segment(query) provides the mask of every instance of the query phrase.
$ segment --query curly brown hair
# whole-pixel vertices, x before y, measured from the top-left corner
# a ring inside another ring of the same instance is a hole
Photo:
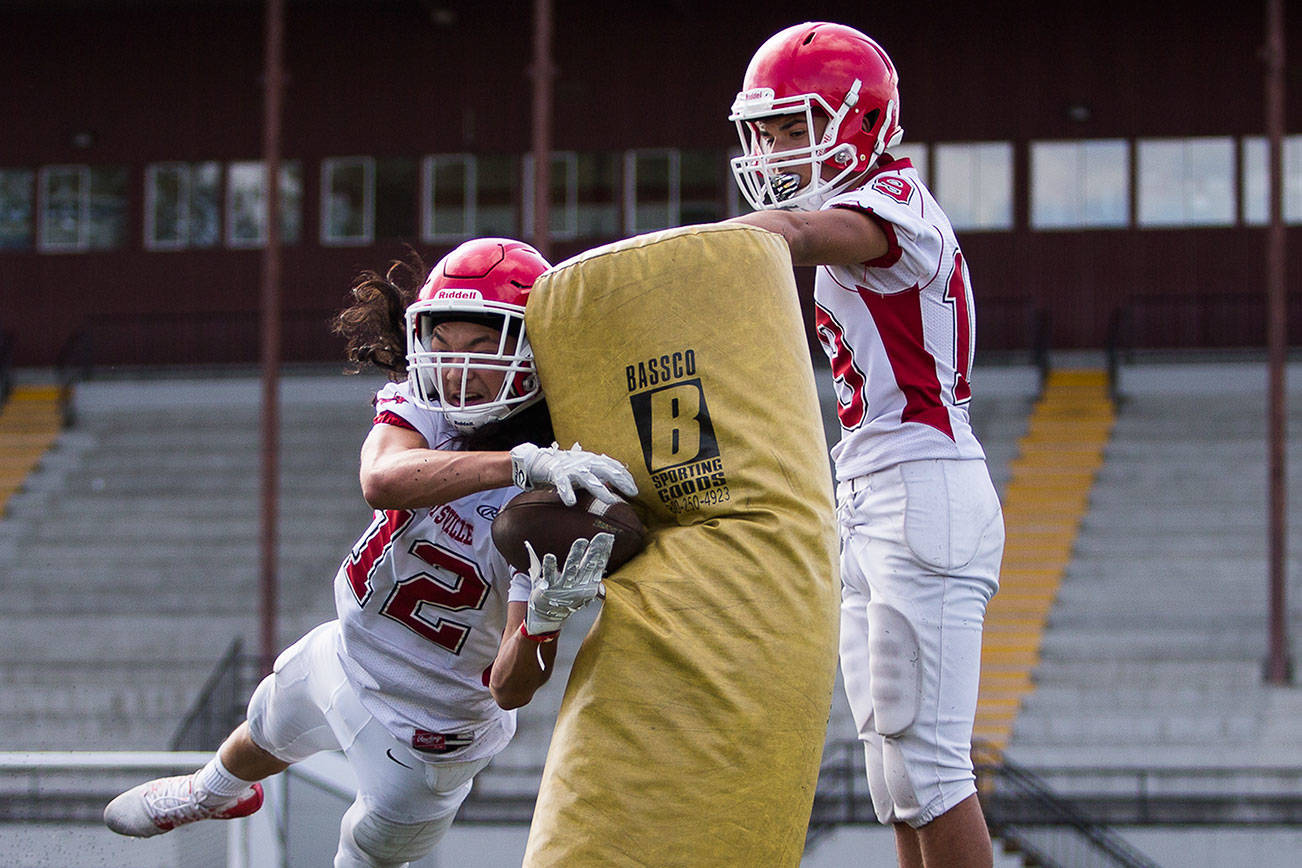
[[[394,260],[383,274],[369,270],[360,272],[349,291],[354,303],[338,313],[332,324],[332,332],[346,338],[346,358],[356,371],[370,364],[384,371],[392,381],[399,381],[407,377],[405,319],[406,309],[416,297],[427,271],[422,258],[413,251],[407,260]]]

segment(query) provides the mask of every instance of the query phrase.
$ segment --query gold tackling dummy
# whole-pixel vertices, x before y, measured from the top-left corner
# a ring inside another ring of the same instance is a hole
[[[639,487],[638,505],[650,532],[648,549],[609,578],[602,612],[579,650],[556,723],[524,861],[525,866],[797,866],[800,862],[824,741],[836,665],[839,583],[831,476],[814,381],[787,247],[779,236],[753,227],[712,225],[667,230],[596,248],[545,273],[532,292],[525,319],[559,442],[611,455],[630,467]]]

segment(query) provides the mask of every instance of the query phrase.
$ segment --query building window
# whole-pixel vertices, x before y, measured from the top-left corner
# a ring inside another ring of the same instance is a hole
[[[928,150],[927,145],[922,143],[908,143],[895,146],[888,151],[889,155],[897,159],[909,159],[924,183],[930,185]]]
[[[410,238],[417,233],[417,162],[411,158],[374,158],[367,156],[328,158],[322,162],[321,239],[323,245],[346,245],[369,244],[377,239]]]
[[[226,218],[227,245],[236,248],[262,247],[266,243],[267,211],[265,191],[267,173],[261,161],[240,161],[231,163],[227,167]],[[280,196],[280,241],[285,244],[297,243],[301,236],[302,177],[301,166],[298,161],[287,161],[280,164],[278,192]]]
[[[550,197],[548,223],[551,237],[557,239],[572,239],[578,236],[578,155],[573,152],[553,152],[550,157]],[[524,159],[523,176],[523,216],[524,236],[531,237],[535,236],[534,223],[535,177],[533,154],[527,154]]]
[[[1268,156],[1268,141],[1263,137],[1244,138],[1242,145],[1242,218],[1244,223],[1250,225],[1264,225],[1269,222],[1268,198],[1269,192],[1267,168]],[[1286,223],[1302,223],[1302,136],[1295,135],[1284,138],[1282,155],[1284,182],[1283,217]]]
[[[475,156],[468,154],[427,156],[422,163],[422,238],[428,242],[446,241],[470,237],[474,233],[476,169]]]
[[[1129,152],[1126,140],[1110,140],[1031,142],[1031,226],[1035,229],[1072,229],[1088,227],[1126,227],[1129,222]]]
[[[936,144],[935,149],[935,187],[941,204],[956,230],[1003,230],[1012,228],[1013,149],[1011,143],[1002,142]]]
[[[374,240],[376,167],[372,157],[358,156],[323,159],[321,174],[321,242],[328,245],[368,244]]]
[[[624,214],[625,232],[635,234],[679,225],[681,187],[680,180],[680,154],[676,149],[628,150],[624,156]]]
[[[50,252],[117,249],[126,244],[127,172],[126,167],[93,167],[82,165],[46,166],[40,170],[38,186],[40,209],[38,248]]]
[[[191,163],[160,163],[147,166],[145,184],[145,248],[153,250],[172,250],[215,247],[220,241],[220,190],[221,164],[216,162]]]
[[[519,156],[511,154],[483,154],[476,157],[475,222],[475,234],[479,236],[502,237],[516,237],[519,233],[519,201],[517,196],[520,172]]]
[[[1234,142],[1228,137],[1202,137],[1183,139],[1140,139],[1137,150],[1138,186],[1138,216],[1140,227],[1231,225],[1234,221]]]
[[[0,250],[31,250],[33,238],[33,204],[35,173],[29,169],[0,169]]]

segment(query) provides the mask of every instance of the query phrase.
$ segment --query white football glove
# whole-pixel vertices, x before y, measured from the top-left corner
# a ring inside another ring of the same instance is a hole
[[[584,451],[576,442],[570,450],[562,450],[555,445],[545,448],[526,442],[515,447],[510,451],[514,484],[526,492],[544,484],[554,486],[563,502],[568,506],[576,504],[575,485],[581,486],[602,502],[613,503],[619,501],[619,496],[610,490],[610,485],[630,498],[638,493],[632,475],[623,464],[608,456]]]
[[[540,561],[531,545],[525,542],[530,559],[530,575],[532,587],[525,618],[525,629],[530,635],[537,636],[558,631],[566,619],[591,601],[599,593],[602,578],[614,544],[614,535],[607,533],[597,533],[591,540],[577,539],[572,545],[563,567],[558,574],[556,555],[548,553]]]

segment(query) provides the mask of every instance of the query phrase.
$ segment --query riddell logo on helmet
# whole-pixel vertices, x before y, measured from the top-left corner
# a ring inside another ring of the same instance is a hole
[[[739,93],[734,101],[733,111],[738,112],[744,109],[752,111],[761,111],[772,105],[775,98],[775,91],[770,87],[759,87],[745,90]]]
[[[463,288],[446,288],[438,291],[432,298],[439,299],[462,300],[482,300],[482,295],[478,290]]]

